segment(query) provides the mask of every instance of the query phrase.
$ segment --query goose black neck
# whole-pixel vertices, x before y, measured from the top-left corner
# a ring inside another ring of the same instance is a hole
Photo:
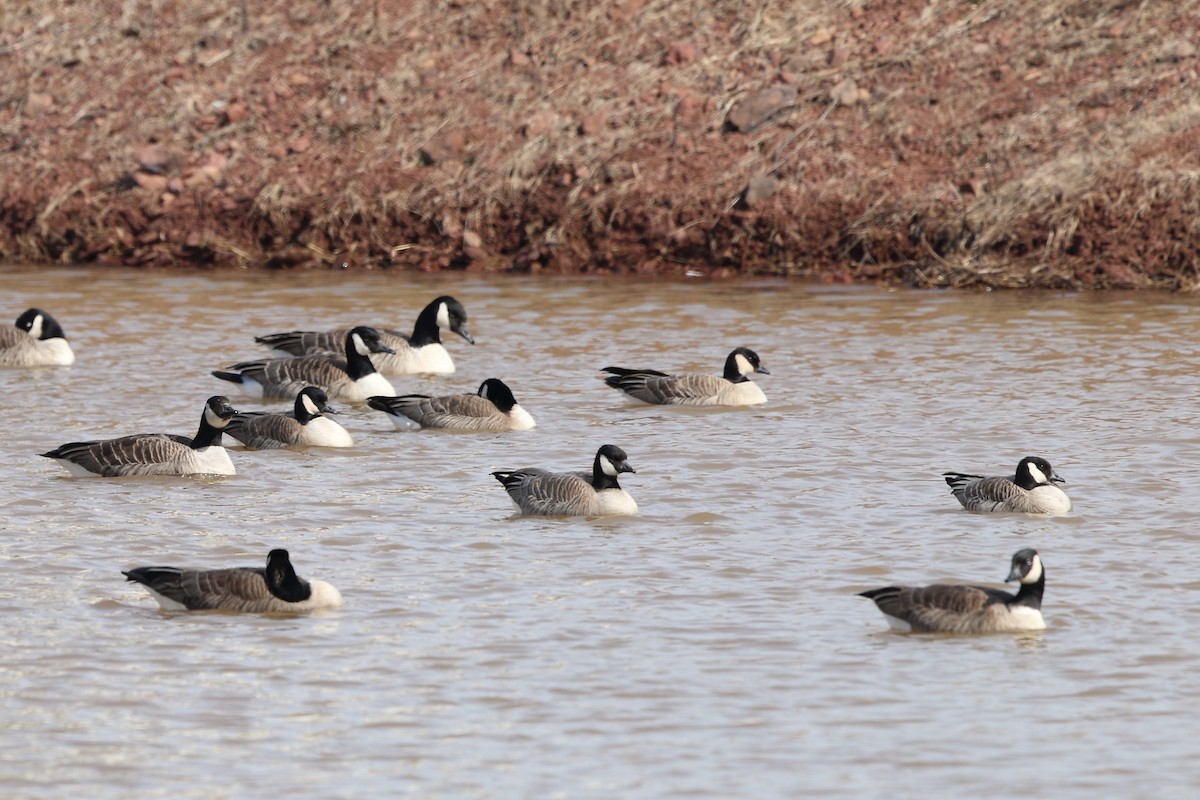
[[[311,588],[308,582],[298,577],[286,554],[279,555],[282,551],[272,551],[269,557],[267,566],[265,570],[265,577],[269,591],[276,597],[287,602],[300,602],[307,599],[311,596]]]
[[[220,446],[223,430],[215,427],[209,423],[207,415],[209,410],[206,408],[202,415],[198,431],[192,442],[192,449],[199,449],[211,446]]]
[[[369,356],[359,352],[353,342],[354,333],[348,333],[345,342],[345,351],[348,376],[354,380],[358,380],[377,371]]]
[[[439,298],[428,305],[421,311],[417,318],[410,341],[412,347],[419,347],[431,344],[441,344],[438,316],[439,310],[443,301]]]
[[[727,358],[724,369],[723,377],[732,383],[738,383],[748,381],[748,377],[739,371],[736,359],[736,354],[730,354]]]
[[[1045,573],[1043,568],[1042,574],[1038,581],[1028,584],[1021,584],[1019,589],[1015,597],[1010,603],[1010,605],[1020,605],[1040,610],[1045,584]]]
[[[296,420],[302,424],[306,424],[318,417],[322,416],[322,412],[318,410],[314,413],[309,411],[307,404],[305,402],[306,396],[302,394],[298,394],[294,404],[294,416]]]
[[[593,488],[597,491],[608,489],[621,489],[616,475],[607,475],[602,468],[601,457],[598,453],[593,463],[592,484]]]

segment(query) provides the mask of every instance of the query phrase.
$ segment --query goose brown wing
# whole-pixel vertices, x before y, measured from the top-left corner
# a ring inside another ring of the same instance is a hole
[[[297,444],[304,427],[293,417],[283,414],[264,412],[243,412],[235,415],[229,422],[224,432],[250,449],[275,449]]]
[[[525,513],[544,515],[585,515],[592,512],[595,501],[595,489],[576,473],[550,473],[540,469],[524,469],[510,475],[520,480],[502,481],[511,497]]]
[[[864,594],[874,600],[883,613],[909,623],[915,630],[953,632],[967,632],[978,628],[982,623],[987,608],[1007,598],[1007,594],[993,589],[967,585],[937,584],[923,587],[895,587]]]
[[[1004,477],[985,477],[963,483],[960,487],[951,487],[954,493],[965,507],[972,510],[992,511],[1003,510],[1013,510],[1023,501],[1026,495],[1025,490],[1015,484],[1011,479]]]
[[[48,457],[68,460],[90,471],[106,477],[161,474],[163,464],[169,464],[189,452],[191,440],[186,437],[178,437],[181,441],[164,434],[137,434],[110,440],[68,443],[44,455]]]
[[[293,358],[268,359],[235,364],[231,368],[263,385],[265,396],[292,398],[304,388],[311,385],[323,388],[332,396],[336,395],[338,385],[350,381],[345,359],[329,355],[310,355]]]

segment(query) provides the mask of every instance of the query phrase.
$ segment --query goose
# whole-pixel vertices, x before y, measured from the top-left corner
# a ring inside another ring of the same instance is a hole
[[[1016,594],[989,587],[951,584],[938,584],[922,587],[902,587],[894,586],[864,591],[860,595],[874,601],[893,630],[909,632],[984,633],[1011,631],[1041,630],[1046,627],[1040,610],[1045,584],[1044,569],[1039,555],[1035,549],[1025,548],[1012,555],[1010,572],[1005,581],[1019,580],[1020,586]]]
[[[456,333],[471,344],[475,343],[467,327],[467,313],[460,302],[449,296],[440,296],[428,304],[418,315],[411,337],[392,329],[380,329],[380,341],[392,349],[389,355],[377,357],[375,363],[380,372],[389,375],[424,374],[449,374],[455,371],[454,363],[441,341],[440,330],[445,328]],[[307,355],[325,352],[336,352],[347,331],[343,328],[324,332],[293,331],[256,337],[256,342],[271,347],[274,354],[281,357]]]
[[[38,308],[30,308],[20,315],[13,326],[0,326],[0,366],[66,366],[74,363],[75,356],[61,327],[53,317]]]
[[[231,366],[229,371],[213,371],[214,377],[237,384],[248,395],[255,398],[290,398],[309,385],[323,389],[329,398],[361,403],[373,395],[395,396],[395,389],[375,368],[370,353],[392,353],[391,348],[381,343],[376,329],[360,325],[347,332],[344,339],[344,359],[327,353],[293,358],[281,358],[242,362]]]
[[[520,512],[531,515],[591,516],[610,515],[632,515],[637,513],[637,503],[620,486],[617,479],[619,473],[636,471],[628,464],[626,453],[619,447],[607,443],[596,452],[592,473],[553,473],[537,468],[492,472],[493,476],[501,483]]]
[[[1013,477],[989,477],[953,472],[942,473],[952,493],[967,510],[979,512],[1020,512],[1034,514],[1065,514],[1072,510],[1072,502],[1065,492],[1053,484],[1064,481],[1044,458],[1030,456],[1020,460]]]
[[[767,399],[761,388],[747,377],[754,373],[770,374],[755,351],[739,346],[728,355],[722,376],[695,373],[672,375],[653,370],[606,367],[600,371],[612,374],[604,379],[606,384],[646,403],[669,405],[714,406],[744,406],[765,403]]]
[[[508,386],[499,379],[489,378],[481,384],[476,394],[460,394],[444,396],[406,395],[395,397],[372,397],[367,400],[370,407],[388,414],[397,430],[414,430],[422,427],[469,431],[503,432],[530,430],[536,425],[531,415],[519,405]]]
[[[293,414],[264,412],[238,412],[229,422],[225,434],[241,443],[248,448],[256,450],[314,446],[325,447],[353,447],[352,437],[344,427],[322,414],[337,412],[329,406],[327,394],[317,387],[304,387],[296,397]]]
[[[41,455],[56,461],[73,475],[84,477],[94,476],[109,477],[159,475],[184,475],[199,474],[234,475],[235,468],[226,451],[221,445],[221,435],[236,412],[225,396],[213,396],[206,401],[197,434],[192,438],[175,434],[137,434],[114,439],[68,443]]]
[[[266,567],[245,567],[208,570],[193,570],[162,566],[142,567],[122,572],[127,581],[142,584],[164,611],[211,610],[257,613],[285,613],[337,608],[343,603],[339,591],[329,583],[319,580],[307,581],[297,576],[286,549],[273,549],[268,555]]]

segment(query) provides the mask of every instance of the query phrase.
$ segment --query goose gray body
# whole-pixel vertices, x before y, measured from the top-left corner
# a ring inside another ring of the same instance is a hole
[[[296,574],[286,550],[271,550],[265,567],[246,567],[209,570],[194,570],[161,566],[143,567],[123,572],[127,581],[142,584],[165,610],[217,610],[254,613],[294,613],[341,606],[342,599],[337,589],[324,581],[306,581]]]
[[[1044,591],[1045,575],[1040,557],[1034,549],[1024,549],[1013,554],[1008,581],[1018,580],[1021,586],[1016,594],[984,586],[937,584],[921,587],[894,586],[860,592],[860,596],[873,600],[893,629],[906,632],[986,633],[1045,629],[1045,623],[1040,610]]]
[[[361,403],[372,395],[395,396],[394,387],[376,370],[371,354],[392,352],[390,348],[380,342],[378,331],[362,325],[347,332],[344,339],[345,358],[326,354],[241,362],[230,367],[228,371],[213,371],[213,376],[235,384],[253,398],[291,398],[310,385],[323,390],[329,398]]]
[[[942,473],[952,493],[967,510],[979,512],[1012,512],[1036,514],[1065,514],[1072,510],[1072,502],[1065,492],[1054,484],[1064,481],[1044,458],[1026,456],[1018,465],[1013,477],[989,477],[953,472]]]
[[[756,353],[748,348],[737,348],[728,355],[722,376],[693,373],[673,375],[649,369],[631,369],[619,367],[605,367],[601,371],[609,374],[604,383],[646,403],[672,405],[707,406],[737,406],[756,405],[766,402],[765,394],[748,376],[754,373],[769,374]]]
[[[224,396],[213,396],[206,403],[196,437],[171,434],[138,434],[112,439],[69,443],[40,455],[54,460],[76,476],[107,477],[207,474],[235,475],[235,468],[226,451],[221,445],[221,434],[236,412]]]
[[[637,513],[637,504],[619,485],[617,477],[621,472],[634,473],[634,469],[628,464],[625,452],[615,445],[604,445],[598,451],[594,460],[592,473],[554,473],[538,468],[492,472],[493,476],[503,485],[519,512],[527,515],[574,516],[631,515]]]
[[[440,331],[444,328],[456,333],[473,345],[474,341],[467,327],[467,313],[461,303],[449,296],[441,296],[429,303],[418,316],[411,336],[390,328],[379,328],[380,340],[392,352],[374,357],[375,366],[385,375],[428,374],[449,374],[455,371],[454,363],[441,340]],[[257,342],[268,346],[279,356],[301,356],[322,353],[337,352],[347,332],[347,328],[320,332],[299,331],[271,334],[256,338]]]
[[[324,391],[312,386],[305,388],[296,396],[293,413],[251,412],[240,412],[231,419],[225,431],[227,435],[250,449],[273,449],[293,447],[353,447],[352,437],[343,426],[323,415],[327,413],[336,413],[328,404],[328,398]]]
[[[508,386],[498,379],[492,378],[483,381],[476,394],[460,394],[443,396],[405,395],[394,397],[373,397],[368,399],[368,405],[389,415],[397,430],[409,430],[423,427],[478,432],[499,432],[529,430],[536,424],[532,416],[519,405]]]
[[[36,308],[30,308],[20,315],[13,326],[0,326],[0,366],[66,366],[74,363],[75,356],[59,324],[48,313]]]

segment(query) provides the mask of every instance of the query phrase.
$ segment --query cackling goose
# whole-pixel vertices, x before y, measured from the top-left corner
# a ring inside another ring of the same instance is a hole
[[[0,366],[62,366],[74,364],[75,356],[60,325],[48,313],[36,308],[30,308],[18,317],[14,326],[0,326]]]
[[[235,468],[226,451],[221,445],[221,436],[230,419],[237,413],[224,396],[213,396],[207,400],[196,436],[192,438],[174,434],[139,434],[107,440],[68,443],[41,455],[56,461],[75,476],[120,477],[125,476],[213,474],[218,475],[234,475]]]
[[[644,402],[654,404],[708,406],[740,406],[761,404],[767,401],[760,387],[747,377],[754,372],[769,374],[769,370],[762,366],[758,355],[748,348],[740,347],[728,354],[722,376],[695,373],[672,375],[652,370],[605,367],[600,371],[612,374],[604,379],[606,384]]]
[[[635,473],[634,469],[628,464],[625,452],[619,447],[609,444],[601,447],[595,456],[592,473],[553,473],[537,468],[492,472],[493,476],[501,483],[520,512],[531,515],[591,516],[608,515],[630,515],[638,513],[637,503],[619,485],[617,477],[621,472]]]
[[[238,412],[229,423],[224,433],[249,448],[257,450],[293,447],[353,447],[352,437],[344,427],[322,414],[337,412],[329,406],[326,393],[318,388],[310,386],[305,388],[296,396],[293,414],[264,412]]]
[[[330,398],[360,403],[373,395],[395,396],[395,389],[377,370],[370,357],[370,353],[392,353],[391,348],[381,343],[376,329],[360,325],[347,332],[344,339],[344,358],[328,354],[319,354],[293,358],[281,358],[242,362],[229,367],[235,372],[213,371],[215,377],[237,384],[249,396],[257,398],[291,398],[309,385],[323,389]]]
[[[508,386],[499,379],[489,378],[480,385],[477,394],[460,394],[444,396],[406,395],[395,397],[372,397],[367,400],[370,407],[388,414],[397,430],[412,430],[422,427],[469,431],[503,432],[529,430],[536,426],[533,417],[519,405]]]
[[[455,371],[453,361],[441,341],[440,330],[446,328],[458,334],[470,343],[475,343],[467,328],[467,314],[461,303],[449,296],[440,296],[430,303],[419,313],[411,337],[393,329],[380,329],[380,341],[391,348],[390,354],[375,357],[375,363],[380,372],[387,375],[397,375],[423,373],[434,374],[449,374]],[[256,342],[269,346],[278,356],[303,355],[336,351],[346,334],[345,328],[323,332],[295,331],[256,337]]]
[[[338,607],[342,604],[341,594],[331,584],[319,580],[307,581],[297,576],[286,550],[276,549],[269,552],[266,567],[247,567],[210,570],[193,570],[159,566],[143,567],[122,572],[128,581],[142,584],[164,611],[215,610],[256,613],[290,613]]]
[[[1040,610],[1044,590],[1045,578],[1041,560],[1036,550],[1026,548],[1013,554],[1008,581],[1017,580],[1021,586],[1016,594],[988,587],[951,584],[938,584],[922,587],[889,587],[865,591],[858,594],[874,601],[893,630],[905,632],[986,633],[1009,631],[1042,630],[1046,626]]]
[[[952,472],[943,473],[946,483],[950,486],[952,493],[967,510],[979,512],[1020,512],[1034,514],[1064,514],[1072,510],[1072,502],[1065,492],[1053,484],[1065,481],[1055,473],[1048,461],[1039,457],[1025,457],[1017,466],[1014,477],[990,477]]]

